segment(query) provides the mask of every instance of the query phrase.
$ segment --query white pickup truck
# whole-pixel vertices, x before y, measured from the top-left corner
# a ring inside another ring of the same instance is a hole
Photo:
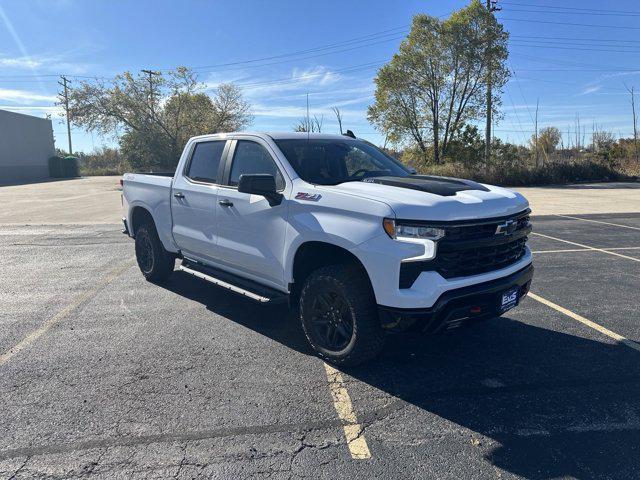
[[[160,282],[170,275],[178,258],[182,271],[262,303],[286,300],[298,311],[306,337],[319,356],[335,364],[354,365],[372,358],[381,351],[387,331],[414,329],[431,333],[497,316],[514,307],[527,292],[533,275],[532,256],[526,244],[531,229],[528,202],[519,194],[503,188],[458,179],[418,175],[372,145],[353,136],[297,133],[231,133],[194,137],[187,143],[174,175],[126,173],[123,180],[124,232],[134,238],[138,266],[147,280]]]

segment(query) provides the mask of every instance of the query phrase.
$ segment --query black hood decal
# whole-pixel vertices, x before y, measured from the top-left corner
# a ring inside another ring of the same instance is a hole
[[[461,191],[471,190],[490,191],[479,183],[468,180],[446,177],[419,175],[411,175],[406,177],[383,176],[379,177],[372,177],[364,179],[363,182],[380,184],[402,188],[417,190],[442,196],[452,196]]]

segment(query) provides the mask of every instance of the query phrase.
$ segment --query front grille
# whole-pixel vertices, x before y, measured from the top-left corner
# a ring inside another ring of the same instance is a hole
[[[436,258],[430,261],[412,262],[401,263],[399,281],[399,288],[403,289],[411,287],[422,271],[435,271],[447,279],[481,274],[505,268],[514,263],[524,256],[526,249],[527,236],[531,230],[528,210],[515,215],[479,222],[442,223],[437,226],[445,229],[445,237],[438,242]],[[514,225],[508,234],[496,234],[499,225],[504,225],[507,220],[512,220]]]

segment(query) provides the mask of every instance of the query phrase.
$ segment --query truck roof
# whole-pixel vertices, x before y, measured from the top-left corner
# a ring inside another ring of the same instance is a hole
[[[352,140],[352,138],[344,135],[338,134],[313,133],[299,132],[259,132],[246,131],[242,132],[234,132],[210,134],[193,137],[198,139],[211,138],[226,138],[235,135],[254,135],[265,139],[270,137],[275,140],[294,139],[308,139],[306,138],[314,139],[337,140]]]

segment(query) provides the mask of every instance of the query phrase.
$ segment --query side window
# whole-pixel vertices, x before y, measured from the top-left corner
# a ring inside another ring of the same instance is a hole
[[[229,185],[233,186],[237,186],[241,175],[246,174],[270,174],[275,177],[277,189],[280,190],[285,187],[284,179],[271,156],[264,147],[257,143],[252,141],[239,140],[236,146],[230,173]]]
[[[218,169],[226,141],[212,141],[210,142],[200,142],[195,145],[186,176],[192,180],[213,183],[217,182]]]

